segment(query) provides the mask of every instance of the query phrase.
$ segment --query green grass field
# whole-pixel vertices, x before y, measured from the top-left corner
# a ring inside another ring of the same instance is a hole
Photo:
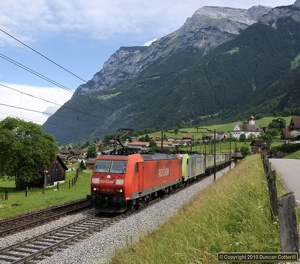
[[[247,120],[241,120],[241,121],[225,124],[216,125],[208,126],[199,126],[198,131],[196,127],[197,126],[190,128],[183,128],[179,129],[179,133],[176,134],[168,132],[164,132],[167,138],[171,138],[173,137],[177,138],[181,138],[183,134],[188,133],[194,134],[194,138],[202,138],[203,135],[212,135],[212,132],[208,132],[207,130],[199,128],[204,127],[208,129],[213,131],[215,128],[217,132],[228,132],[233,130],[236,124],[239,124]],[[270,124],[273,119],[276,119],[276,117],[265,117],[255,121],[256,124],[262,127],[266,127]],[[293,116],[288,116],[290,117],[279,117],[285,120],[286,120],[286,124],[289,124],[292,117]],[[159,131],[155,133],[153,133],[149,134],[150,137],[155,136],[161,136]]]
[[[280,252],[280,243],[277,219],[271,220],[269,201],[266,178],[259,155],[253,155],[244,160],[240,164],[199,194],[188,206],[184,207],[174,216],[144,237],[137,244],[129,245],[125,250],[117,249],[110,263],[131,263],[163,264],[172,263],[217,263],[217,253],[224,252]],[[279,182],[279,195],[285,193]]]
[[[72,183],[72,178],[74,178],[76,171],[68,171],[66,175],[66,182],[59,185],[59,191],[56,187],[46,188],[44,195],[41,189],[37,188],[33,189],[29,189],[27,198],[24,190],[16,191],[14,181],[9,181],[0,179],[0,219],[4,218],[18,215],[24,213],[33,211],[51,206],[68,202],[84,198],[90,193],[90,188],[91,170],[85,170],[80,174],[76,183],[73,187],[69,188],[69,179]],[[8,200],[4,199],[5,190],[9,191],[8,192]]]
[[[288,155],[284,156],[284,158],[293,159],[300,159],[300,151],[297,151]]]
[[[210,132],[205,129],[201,129],[199,125],[198,130],[196,127],[188,128],[181,128],[176,135],[173,130],[165,131],[163,135],[167,138],[172,138],[181,139],[184,134],[192,134],[195,139],[201,139],[204,135],[213,136],[213,132]],[[216,153],[227,152],[231,151],[233,152],[236,148],[240,149],[242,146],[247,147],[251,150],[250,144],[253,140],[240,141],[232,138],[230,143],[228,138],[225,142],[216,142]],[[213,153],[213,146],[208,143],[201,143],[203,144],[192,146],[180,147],[180,150],[188,151],[192,151],[204,153]],[[225,124],[209,126],[202,126],[212,131],[216,128],[216,132],[228,132],[226,133],[232,132],[236,124],[242,123],[242,121],[238,121],[240,122],[236,122]],[[267,127],[275,117],[265,117],[254,122],[261,127]],[[278,146],[284,143],[280,140],[275,138],[271,145],[272,146]],[[154,136],[161,136],[161,132],[160,131],[153,133],[149,134],[150,138]],[[279,117],[285,120],[288,125],[291,119],[291,115],[290,117]]]

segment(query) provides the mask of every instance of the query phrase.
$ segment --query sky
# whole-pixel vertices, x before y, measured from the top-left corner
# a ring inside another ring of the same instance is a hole
[[[91,79],[95,73],[101,70],[104,64],[114,52],[123,46],[143,46],[180,28],[185,22],[199,8],[206,6],[222,6],[247,9],[255,5],[261,5],[273,7],[294,4],[294,0],[228,0],[224,1],[218,0],[154,0],[150,1],[138,0],[71,0],[67,1],[55,0],[0,0],[1,7],[0,14],[0,120],[10,116],[41,124],[62,105],[70,99],[75,89],[80,85]]]

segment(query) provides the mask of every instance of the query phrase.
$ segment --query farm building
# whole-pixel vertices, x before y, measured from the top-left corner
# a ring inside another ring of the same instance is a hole
[[[66,171],[69,169],[67,167],[59,156],[57,155],[56,159],[49,165],[45,175],[44,182],[46,186],[51,186],[56,182],[66,181],[65,180]]]
[[[264,153],[266,149],[268,151],[270,146],[270,142],[267,140],[253,140],[250,145],[251,147],[251,152],[254,154],[260,153]]]
[[[283,128],[281,136],[282,139],[293,141],[299,141],[300,139],[300,117],[292,117],[289,125],[287,125]]]

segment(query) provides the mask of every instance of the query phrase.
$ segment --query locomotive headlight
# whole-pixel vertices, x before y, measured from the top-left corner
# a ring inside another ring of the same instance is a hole
[[[119,188],[116,188],[116,193],[123,193],[123,189]]]

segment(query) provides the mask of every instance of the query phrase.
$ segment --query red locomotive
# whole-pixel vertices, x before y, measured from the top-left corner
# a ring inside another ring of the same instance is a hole
[[[102,212],[123,212],[135,206],[136,207],[150,200],[161,192],[166,193],[172,189],[178,187],[182,182],[182,169],[181,158],[176,154],[165,154],[161,153],[151,154],[141,154],[138,153],[129,155],[102,155],[98,156],[95,162],[92,176],[91,187],[91,196],[92,204],[98,208]]]

